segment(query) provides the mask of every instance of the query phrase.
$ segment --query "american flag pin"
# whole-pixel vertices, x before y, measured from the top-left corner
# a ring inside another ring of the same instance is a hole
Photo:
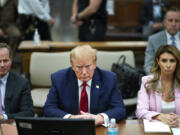
[[[96,85],[96,88],[99,88],[99,85]]]

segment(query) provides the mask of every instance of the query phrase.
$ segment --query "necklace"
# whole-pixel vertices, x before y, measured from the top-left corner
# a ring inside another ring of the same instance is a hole
[[[162,95],[165,101],[173,101],[174,99],[174,87],[173,86],[168,90],[170,91],[165,91],[165,89],[162,90]]]

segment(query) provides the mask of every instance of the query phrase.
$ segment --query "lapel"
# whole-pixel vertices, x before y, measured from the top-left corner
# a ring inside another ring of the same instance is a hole
[[[6,105],[9,100],[10,100],[13,95],[13,92],[12,91],[14,90],[16,83],[16,82],[12,73],[10,71],[9,74],[6,85],[5,99],[5,104],[6,108],[8,106]]]
[[[101,84],[99,73],[98,75],[97,68],[94,73],[94,75],[92,81],[90,95],[90,113],[94,113],[97,112],[98,106],[97,108],[98,104],[98,101],[102,87],[102,82]]]
[[[155,95],[156,107],[157,112],[161,112],[162,106],[162,94],[161,93],[155,92]],[[158,82],[158,88],[161,88],[161,77]]]
[[[79,112],[79,102],[78,97],[79,93],[78,95],[79,92],[77,78],[75,75],[74,71],[73,70],[69,71],[71,72],[70,75],[69,80],[67,80],[67,89],[66,89],[68,92],[70,98],[64,100],[68,100],[68,99],[70,100],[66,102],[70,102],[71,106],[71,112],[74,112],[74,114],[78,114]],[[66,98],[65,96],[64,98]]]
[[[162,42],[162,46],[163,45],[167,44],[167,36],[165,31],[166,30],[162,31],[161,36],[161,40],[160,41]]]

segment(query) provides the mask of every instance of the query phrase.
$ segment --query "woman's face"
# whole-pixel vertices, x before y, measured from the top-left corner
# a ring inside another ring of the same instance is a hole
[[[174,72],[176,68],[177,62],[176,58],[171,54],[166,52],[161,54],[159,59],[157,59],[158,65],[159,65],[161,70],[161,74],[166,75],[173,75]]]

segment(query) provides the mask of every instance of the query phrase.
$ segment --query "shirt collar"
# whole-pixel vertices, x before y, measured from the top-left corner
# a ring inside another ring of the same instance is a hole
[[[78,86],[81,87],[83,83],[82,81],[78,79]],[[91,86],[92,79],[90,80],[87,82],[86,82],[88,86]]]
[[[170,40],[171,40],[171,36],[173,35],[170,35],[167,31],[166,29],[166,31],[167,39]],[[175,38],[175,40],[176,42],[179,37],[179,32],[178,32],[174,35]]]
[[[4,85],[7,81],[7,79],[9,75],[9,71],[5,76],[0,79]]]

